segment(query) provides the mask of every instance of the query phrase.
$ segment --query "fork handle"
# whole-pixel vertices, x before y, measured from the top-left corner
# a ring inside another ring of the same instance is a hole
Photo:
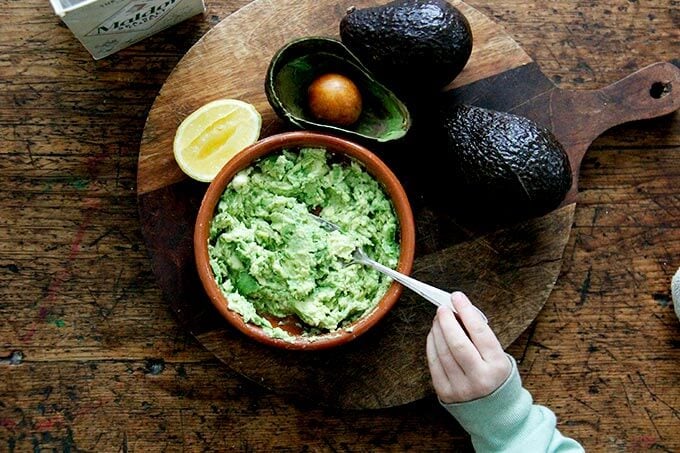
[[[362,262],[387,275],[437,306],[445,305],[450,307],[454,310],[451,301],[451,294],[440,289],[427,284],[407,276],[399,272],[389,268],[369,258],[363,258]]]
[[[364,264],[368,265],[410,289],[425,299],[437,306],[447,306],[457,313],[451,302],[451,294],[440,289],[412,278],[385,266],[363,255],[359,261]],[[488,320],[481,310],[473,306],[483,318],[487,324]]]

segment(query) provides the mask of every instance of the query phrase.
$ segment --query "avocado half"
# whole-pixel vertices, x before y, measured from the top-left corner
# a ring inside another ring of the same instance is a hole
[[[265,91],[270,104],[278,116],[288,124],[301,129],[313,129],[357,137],[371,141],[386,142],[402,138],[411,127],[411,118],[407,107],[394,93],[377,81],[355,56],[338,40],[322,37],[307,37],[289,42],[274,55],[267,70],[265,81]],[[312,116],[307,105],[307,89],[316,78],[326,73],[338,73],[346,76],[355,83],[361,92],[363,103],[362,113],[357,121],[351,126],[340,126],[323,123]]]

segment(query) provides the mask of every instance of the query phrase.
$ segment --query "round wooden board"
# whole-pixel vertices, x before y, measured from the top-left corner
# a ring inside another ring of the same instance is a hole
[[[174,162],[171,145],[176,127],[189,113],[207,102],[220,98],[237,98],[254,104],[263,117],[262,137],[285,130],[267,103],[263,88],[266,68],[274,52],[291,39],[314,35],[337,36],[339,22],[348,6],[367,7],[386,2],[372,1],[278,1],[256,0],[225,19],[193,46],[167,80],[149,113],[140,149],[137,190],[142,229],[160,287],[180,322],[209,350],[232,369],[251,380],[279,392],[330,406],[346,408],[381,408],[404,404],[428,396],[432,391],[424,351],[425,339],[434,314],[434,306],[406,291],[390,314],[374,329],[345,347],[319,352],[285,352],[257,344],[228,326],[211,306],[200,285],[193,260],[192,237],[196,212],[207,186],[187,179]],[[541,217],[480,236],[460,226],[438,199],[429,199],[416,183],[405,185],[414,208],[417,225],[417,255],[413,276],[447,290],[464,290],[484,311],[504,347],[516,339],[541,310],[559,274],[561,260],[573,220],[574,203]],[[578,125],[594,124],[586,114],[554,116],[552,111],[574,113],[573,95],[555,88],[519,46],[503,29],[478,11],[461,2],[453,2],[467,17],[473,29],[474,47],[470,62],[450,87],[459,100],[521,113],[553,129],[571,157],[576,179],[579,163],[588,145],[602,130]],[[408,162],[394,170],[403,181],[410,178]],[[595,92],[586,100],[594,102],[602,96]],[[565,99],[565,108],[560,110],[558,100]],[[550,104],[535,102],[547,96]]]
[[[208,350],[241,375],[279,392],[333,406],[348,408],[380,408],[408,403],[432,393],[425,355],[425,339],[434,314],[434,306],[406,291],[394,310],[372,331],[343,348],[314,353],[278,351],[250,341],[222,321],[210,305],[196,277],[191,244],[195,214],[206,186],[186,179],[173,160],[172,149],[173,132],[184,117],[203,104],[217,98],[238,98],[254,104],[263,117],[263,137],[284,129],[267,102],[263,89],[265,71],[274,52],[290,39],[314,35],[337,36],[339,22],[348,6],[366,7],[380,3],[369,1],[351,2],[285,1],[273,2],[258,0],[229,16],[194,45],[167,80],[149,114],[140,151],[138,185],[142,226],[159,284],[180,320]],[[509,344],[528,326],[541,309],[558,276],[562,255],[572,222],[573,205],[546,217],[465,242],[468,235],[430,205],[418,208],[418,194],[410,194],[418,222],[418,254],[413,275],[440,287],[465,290],[483,309],[504,346]],[[525,52],[496,24],[465,3],[455,3],[471,22],[474,36],[474,51],[464,72],[455,81],[456,86],[465,85],[532,62]]]

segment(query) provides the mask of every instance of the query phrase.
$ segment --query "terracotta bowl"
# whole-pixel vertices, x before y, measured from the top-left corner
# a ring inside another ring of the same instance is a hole
[[[234,327],[251,338],[267,345],[290,350],[319,350],[338,346],[349,342],[367,331],[379,321],[392,307],[400,296],[402,289],[401,285],[393,282],[375,309],[369,312],[349,326],[319,336],[302,336],[300,330],[291,319],[282,320],[268,317],[274,326],[279,326],[295,337],[292,341],[270,338],[260,327],[245,322],[239,314],[229,309],[227,300],[216,283],[209,261],[208,248],[209,228],[218,202],[226,187],[237,173],[263,157],[290,147],[310,146],[323,147],[329,152],[351,157],[362,164],[367,171],[380,182],[393,203],[400,226],[400,253],[397,270],[407,274],[411,271],[414,257],[415,241],[415,232],[413,216],[409,202],[402,186],[390,169],[374,154],[363,147],[346,140],[328,135],[309,132],[292,132],[275,135],[259,141],[244,150],[227,163],[209,186],[200,207],[195,227],[194,238],[195,260],[201,281],[212,303],[222,316]]]

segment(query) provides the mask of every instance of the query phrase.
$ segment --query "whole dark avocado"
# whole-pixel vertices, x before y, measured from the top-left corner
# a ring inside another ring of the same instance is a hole
[[[500,221],[521,219],[544,214],[556,208],[564,198],[571,186],[572,177],[569,159],[562,146],[551,132],[527,118],[507,113],[472,106],[448,104],[439,111],[446,150],[447,192],[454,191],[453,196],[462,206],[482,214],[485,219],[492,219]]]
[[[461,71],[467,62],[472,51],[472,35],[470,26],[464,15],[446,1],[442,0],[397,0],[382,6],[363,9],[350,8],[340,24],[341,41],[373,72],[380,81],[399,92],[423,92],[439,90],[453,80]]]

